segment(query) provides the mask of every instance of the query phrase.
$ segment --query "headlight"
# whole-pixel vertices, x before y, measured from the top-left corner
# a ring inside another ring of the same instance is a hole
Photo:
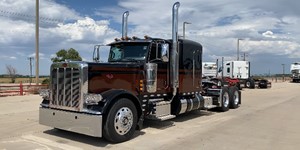
[[[84,100],[85,104],[90,105],[97,105],[99,101],[100,102],[103,98],[101,94],[84,94]]]
[[[41,96],[45,99],[49,99],[50,95],[50,93],[49,89],[40,89],[39,92],[40,97]]]

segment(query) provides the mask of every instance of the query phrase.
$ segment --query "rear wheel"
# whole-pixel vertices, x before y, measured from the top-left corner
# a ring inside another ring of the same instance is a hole
[[[245,87],[248,88],[253,88],[251,89],[255,88],[255,83],[253,79],[247,79],[245,83]]]
[[[230,108],[234,108],[232,109],[238,108],[240,100],[240,93],[237,87],[230,87],[229,89],[230,103]]]
[[[137,110],[133,102],[128,99],[124,98],[122,98],[117,101],[111,108],[108,114],[107,115],[106,121],[104,125],[103,134],[104,138],[112,142],[117,143],[129,140],[133,135],[135,131],[135,128],[137,124]]]
[[[238,90],[242,90],[242,87],[240,83],[238,81],[236,85],[236,88],[237,86]]]
[[[215,78],[210,81],[212,81],[216,83],[218,87],[219,85],[220,87],[224,85],[223,81],[222,80],[222,79]]]
[[[224,112],[229,110],[230,96],[228,87],[222,87],[222,91],[220,96],[221,100],[221,107],[219,109]]]

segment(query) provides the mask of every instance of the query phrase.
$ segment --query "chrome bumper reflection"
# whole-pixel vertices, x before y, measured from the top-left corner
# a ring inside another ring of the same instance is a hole
[[[83,114],[79,113],[71,112],[40,107],[39,112],[39,122],[40,124],[60,129],[70,131],[87,135],[95,137],[102,137],[102,115]]]

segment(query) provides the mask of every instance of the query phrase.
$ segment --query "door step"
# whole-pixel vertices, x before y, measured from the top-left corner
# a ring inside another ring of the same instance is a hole
[[[145,118],[152,120],[163,121],[175,118],[177,116],[173,115],[171,115],[159,116],[149,115]]]
[[[158,120],[163,121],[175,118],[177,116],[173,115],[165,115],[167,116],[162,116],[158,117]]]

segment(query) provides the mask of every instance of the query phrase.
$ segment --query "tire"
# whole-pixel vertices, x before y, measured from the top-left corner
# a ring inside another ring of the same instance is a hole
[[[240,99],[241,98],[240,93],[237,87],[230,87],[229,89],[230,103],[229,107],[233,109],[235,109],[239,107]]]
[[[255,81],[252,79],[250,79],[250,88],[253,89],[255,88]]]
[[[236,87],[239,89],[237,90],[242,90],[241,84],[238,82],[236,85]]]
[[[255,87],[255,83],[253,79],[248,79],[247,81],[246,79],[245,86],[247,88],[249,88],[254,89]]]
[[[250,80],[246,80],[245,85],[244,87],[249,88],[250,88]]]
[[[218,87],[224,86],[224,81],[222,81],[221,79],[217,81],[217,86],[220,86]]]
[[[114,103],[107,115],[105,125],[104,123],[103,132],[103,137],[107,140],[114,143],[118,143],[126,141],[130,139],[133,135],[135,131],[135,129],[137,125],[137,110],[133,102],[128,99],[124,98],[120,98],[115,104]]]
[[[229,110],[230,96],[228,87],[222,87],[222,91],[220,96],[221,100],[221,107],[219,107],[219,110],[223,112],[225,112]]]
[[[214,82],[218,85],[216,86],[219,86],[220,87],[224,85],[223,81],[221,80],[223,79],[215,79],[217,78],[210,80]]]

